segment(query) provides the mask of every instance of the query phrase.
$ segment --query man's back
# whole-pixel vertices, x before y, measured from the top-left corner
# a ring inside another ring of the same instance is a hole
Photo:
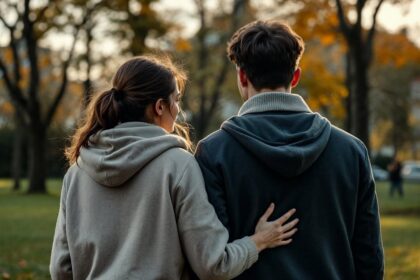
[[[280,96],[284,103],[284,97],[299,105],[291,111],[275,108],[259,108],[255,106],[242,115],[231,119],[224,123],[221,129],[200,142],[197,151],[196,157],[203,172],[210,201],[214,206],[221,220],[229,230],[231,240],[246,235],[252,234],[257,221],[271,201],[277,205],[273,218],[290,208],[297,208],[297,216],[300,220],[298,232],[290,245],[263,252],[257,264],[237,278],[239,279],[372,279],[381,278],[383,274],[383,257],[375,192],[367,151],[359,140],[330,125],[328,121],[304,108],[303,100],[294,95]],[[263,98],[256,95],[255,100]]]

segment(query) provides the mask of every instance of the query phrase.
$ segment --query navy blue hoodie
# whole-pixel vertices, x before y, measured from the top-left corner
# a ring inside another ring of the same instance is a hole
[[[300,96],[287,93],[262,93],[245,102],[238,115],[226,121],[220,129],[200,142],[197,148],[196,158],[202,170],[209,199],[214,206],[221,221],[228,228],[231,240],[252,234],[259,217],[263,214],[271,201],[277,205],[272,219],[277,218],[291,208],[296,208],[299,220],[298,229],[291,244],[263,251],[257,263],[236,279],[382,279],[384,267],[378,208],[373,179],[367,150],[361,141],[347,133],[331,125],[329,121],[318,114],[311,111]]]

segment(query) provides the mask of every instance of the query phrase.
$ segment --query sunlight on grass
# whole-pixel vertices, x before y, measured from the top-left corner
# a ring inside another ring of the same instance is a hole
[[[382,228],[387,230],[390,229],[398,227],[399,228],[413,228],[413,224],[410,223],[413,222],[409,219],[404,219],[404,217],[385,217],[387,218],[382,218],[381,221]]]
[[[384,247],[385,245],[386,267],[386,275],[385,279],[418,279],[418,275],[420,275],[420,217],[388,216],[381,218]]]
[[[62,178],[52,178],[47,180],[47,190],[48,194],[55,196],[59,196],[60,194],[61,186],[62,182]],[[0,179],[0,194],[5,193],[12,192],[12,188],[13,182],[9,179]],[[22,189],[15,193],[24,193],[27,191],[28,187],[28,180],[24,179],[25,180],[21,180],[21,188]]]
[[[403,198],[397,196],[391,197],[389,195],[389,182],[378,182],[377,185],[377,191],[380,209],[382,214],[389,214],[396,215],[400,214],[411,215],[420,215],[420,184],[416,184],[408,183],[404,184],[404,190],[405,194]]]

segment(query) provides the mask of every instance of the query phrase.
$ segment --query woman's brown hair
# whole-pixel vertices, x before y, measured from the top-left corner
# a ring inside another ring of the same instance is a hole
[[[81,122],[71,139],[71,145],[66,149],[65,154],[67,159],[70,164],[76,163],[79,155],[81,147],[88,147],[89,137],[102,130],[113,128],[120,123],[136,121],[148,122],[145,115],[146,108],[160,99],[170,102],[170,95],[178,88],[181,93],[185,89],[186,76],[184,72],[173,64],[169,57],[145,56],[140,56],[131,59],[124,63],[117,71],[112,80],[112,88],[94,95],[87,107],[85,113],[85,117]],[[193,148],[189,137],[189,129],[187,125],[175,123],[175,132],[186,140],[188,149]]]

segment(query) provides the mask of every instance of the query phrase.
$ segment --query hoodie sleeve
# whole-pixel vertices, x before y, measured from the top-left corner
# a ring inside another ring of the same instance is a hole
[[[380,220],[377,199],[375,189],[375,184],[372,173],[368,153],[363,144],[364,156],[361,166],[361,173],[358,197],[358,201],[354,233],[352,241],[352,249],[357,279],[383,279],[384,271],[384,257],[383,250],[380,227]]]
[[[58,279],[62,280],[69,279],[73,279],[72,268],[70,254],[67,240],[66,229],[66,208],[67,186],[66,176],[63,181],[62,189],[61,194],[60,205],[55,231],[53,241],[50,264],[50,272],[52,280]]]
[[[220,177],[217,173],[217,167],[212,164],[209,160],[209,155],[206,148],[205,143],[200,142],[197,147],[195,157],[201,169],[205,183],[205,187],[207,192],[208,198],[210,202],[214,207],[218,217],[225,227],[229,229],[229,218],[227,212],[225,191]]]
[[[187,164],[179,181],[176,185],[174,199],[175,209],[180,237],[183,248],[187,258],[194,272],[198,275],[200,279],[230,279],[237,276],[258,260],[258,253],[255,244],[248,236],[228,244],[229,233],[218,219],[213,207],[208,201],[207,195],[205,191],[203,179],[198,165],[193,158]]]

